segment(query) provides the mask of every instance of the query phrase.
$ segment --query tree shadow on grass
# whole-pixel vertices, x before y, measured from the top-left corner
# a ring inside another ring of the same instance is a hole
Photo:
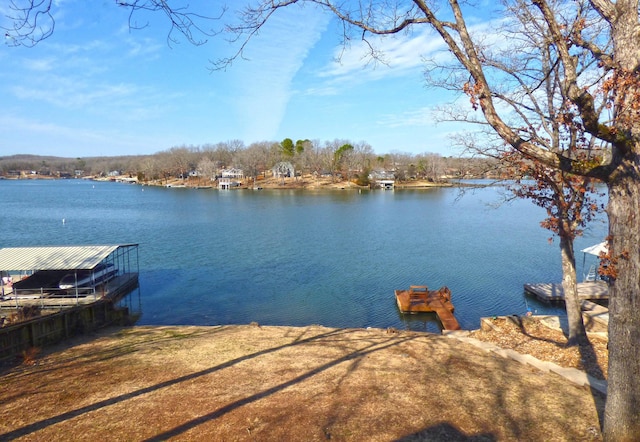
[[[378,368],[379,361],[370,361],[378,355],[386,361],[408,361],[396,364],[383,364],[388,375],[393,375],[400,366],[408,377],[418,374],[419,383],[435,379],[449,379],[433,398],[439,405],[418,411],[423,427],[419,424],[406,427],[402,408],[390,408],[391,416],[385,413],[386,422],[379,429],[387,429],[387,424],[398,425],[395,435],[399,441],[444,440],[498,440],[497,433],[492,432],[504,428],[508,434],[523,435],[540,414],[530,415],[529,407],[537,408],[537,394],[517,387],[519,381],[510,368],[513,361],[486,359],[479,352],[480,364],[470,364],[455,341],[438,339],[438,346],[399,346],[425,334],[405,335],[387,331],[388,337],[382,337],[378,334],[371,338],[367,334],[354,339],[349,330],[323,330],[310,335],[305,330],[291,329],[285,332],[286,342],[262,340],[259,348],[251,347],[251,353],[217,360],[195,372],[165,380],[167,377],[158,378],[153,384],[113,396],[72,410],[68,408],[53,410],[54,415],[33,416],[38,422],[22,423],[22,427],[0,435],[0,440],[24,436],[37,437],[37,431],[56,431],[48,428],[63,423],[72,425],[75,418],[138,398],[142,395],[191,384],[198,379],[241,363],[276,353],[282,349],[292,349],[301,344],[312,349],[330,345],[336,349],[312,364],[297,364],[290,376],[282,377],[280,373],[270,379],[268,384],[258,382],[240,398],[234,394],[229,396],[228,402],[203,403],[203,408],[193,414],[185,414],[182,419],[169,421],[151,433],[148,428],[142,434],[150,440],[161,440],[184,437],[201,425],[206,429],[219,418],[233,419],[238,409],[250,409],[262,400],[316,377],[321,378],[340,364],[345,364],[338,371],[339,379],[333,377],[328,386],[339,385],[361,365]],[[335,420],[338,432],[345,413],[356,413],[362,403],[367,403],[367,395],[385,393],[386,381],[377,388],[366,389],[360,394],[348,394],[348,399],[338,407],[331,407],[329,415],[321,414],[330,425],[323,427],[325,437],[333,439],[332,429]],[[482,433],[466,435],[456,427],[462,421],[475,422],[478,418],[484,421],[487,414],[478,415],[486,398],[484,394],[499,395],[493,408],[504,411],[499,424],[490,416],[490,423],[475,428]],[[428,371],[424,373],[414,369],[411,361],[427,362]],[[269,416],[277,420],[290,409],[277,407]],[[514,395],[520,397],[524,403],[510,411]],[[462,403],[452,402],[449,398],[464,397],[465,393],[472,395]],[[364,428],[374,432],[377,421],[372,420]],[[158,342],[158,335],[146,334],[147,341]],[[454,410],[453,414],[443,414],[443,409],[450,410],[449,405]],[[565,414],[557,415],[558,422],[564,422]],[[496,392],[494,387],[505,384],[505,379],[511,380]],[[352,385],[346,382],[343,391]],[[110,352],[102,356],[111,358]],[[414,432],[404,436],[406,430]],[[394,349],[388,354],[384,349]],[[174,337],[182,339],[182,333]],[[97,347],[98,353],[105,349]],[[190,385],[195,392],[197,386]],[[324,396],[331,395],[323,390]],[[285,356],[292,353],[285,351]]]
[[[252,353],[197,372],[182,376],[128,393],[110,398],[26,425],[22,427],[0,435],[0,440],[10,440],[28,435],[64,421],[159,390],[198,378],[233,366],[244,361],[249,360],[290,347],[322,340],[334,336],[339,336],[346,331],[338,329],[300,339],[295,339],[291,342]],[[243,398],[218,409],[210,413],[187,422],[181,425],[148,439],[158,441],[177,436],[207,421],[224,415],[240,407],[256,401],[307,379],[341,363],[350,360],[363,357],[370,353],[382,350],[416,338],[415,336],[400,337],[395,336],[389,338],[386,343],[371,342],[367,345],[306,372],[297,377],[250,396]]]
[[[144,440],[147,441],[164,441],[182,434],[202,424],[211,420],[216,419],[242,406],[255,402],[265,397],[269,396],[308,379],[344,362],[364,358],[367,354],[383,350],[389,347],[398,346],[400,343],[415,339],[415,336],[408,336],[404,337],[397,337],[388,339],[386,343],[381,344],[377,342],[372,342],[368,345],[312,369],[296,377],[264,390],[231,403],[212,412],[198,417],[157,435]],[[295,345],[309,340],[303,340],[295,343],[283,346]],[[325,337],[336,333],[336,332],[320,335]],[[315,337],[310,340],[315,340],[319,337]]]
[[[397,440],[396,442],[420,442],[424,441],[435,442],[493,442],[498,440],[495,434],[486,433],[469,436],[465,434],[453,425],[447,422],[443,422]]]
[[[590,339],[587,336],[585,340],[581,340],[574,346],[578,349],[582,363],[582,369],[590,376],[598,380],[605,380],[605,376],[600,366],[595,349]],[[518,326],[522,334],[534,340],[551,343],[559,347],[568,347],[567,343],[557,341],[536,336],[528,332],[525,325],[526,320],[518,316],[514,315],[508,317],[512,322]],[[598,418],[601,428],[603,428],[604,420],[604,407],[596,407],[598,414]],[[594,398],[594,402],[598,402],[601,398],[602,393],[592,388],[591,387],[592,394]],[[568,332],[566,327],[562,327],[562,331],[566,338]],[[587,364],[590,360],[593,363]]]
[[[583,369],[588,372],[589,375],[597,379],[604,380],[605,376],[599,364],[596,352],[591,341],[587,338],[585,342],[578,342],[575,346],[579,351],[583,364]],[[508,317],[519,329],[523,335],[537,341],[547,342],[563,348],[570,346],[565,342],[549,339],[534,335],[528,332],[526,328],[526,320],[528,319],[514,315]],[[566,338],[568,333],[564,326],[562,331]],[[594,362],[587,367],[586,362],[591,361]]]

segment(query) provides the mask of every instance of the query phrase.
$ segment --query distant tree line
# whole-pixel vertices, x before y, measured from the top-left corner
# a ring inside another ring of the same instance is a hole
[[[445,177],[473,178],[499,176],[495,169],[498,162],[488,158],[446,157],[433,153],[415,154],[396,152],[380,155],[376,154],[368,143],[336,139],[332,141],[294,140],[287,138],[280,142],[269,141],[255,142],[247,146],[240,140],[234,140],[198,146],[181,145],[149,155],[69,158],[51,156],[17,155],[0,157],[0,176],[10,176],[25,172],[36,175],[61,177],[90,176],[103,177],[116,173],[136,177],[141,181],[165,180],[193,175],[214,178],[222,169],[240,168],[248,179],[266,176],[276,164],[289,161],[300,175],[310,174],[360,181],[364,184],[372,171],[392,172],[397,180],[423,179],[436,182]]]

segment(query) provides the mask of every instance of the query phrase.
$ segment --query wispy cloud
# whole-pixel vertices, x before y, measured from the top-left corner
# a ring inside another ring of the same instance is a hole
[[[142,57],[148,60],[155,59],[160,56],[160,52],[164,49],[164,45],[161,44],[150,38],[146,38],[141,41],[130,39],[127,40],[128,49],[127,54],[128,57],[134,57],[138,58]]]
[[[351,80],[363,81],[401,75],[407,72],[421,67],[424,58],[444,49],[444,44],[440,38],[435,36],[426,28],[416,35],[407,35],[401,34],[389,37],[372,37],[369,43],[359,42],[346,49],[340,47],[335,49],[335,59],[318,74],[322,78],[335,79],[343,82]],[[371,59],[371,49],[369,45],[373,47],[380,58],[379,62]]]
[[[339,94],[339,89],[335,86],[326,85],[319,87],[310,87],[301,92],[303,95],[310,96],[334,96]]]
[[[46,58],[34,59],[25,60],[23,65],[26,70],[34,72],[47,72],[51,71],[55,68],[56,60],[51,57]]]
[[[41,81],[20,84],[10,88],[13,95],[23,101],[47,103],[61,109],[80,111],[86,114],[100,115],[116,120],[126,113],[128,119],[146,119],[157,117],[159,112],[169,105],[163,103],[170,103],[171,99],[179,96],[175,92],[167,94],[150,87],[142,87],[136,84],[128,82],[106,82],[102,80],[89,80],[80,76],[50,74],[39,77]]]
[[[28,152],[34,154],[49,155],[53,154],[58,155],[66,149],[68,145],[76,143],[83,146],[82,152],[74,154],[79,156],[98,155],[112,155],[114,151],[125,153],[141,153],[141,147],[152,153],[160,145],[162,140],[156,138],[163,135],[153,136],[146,134],[119,132],[115,139],[110,128],[100,129],[46,122],[37,119],[19,118],[0,114],[0,130],[4,133],[16,135],[14,140],[11,136],[0,141],[0,148],[5,152]],[[35,143],[34,140],[47,140],[43,143]],[[30,134],[26,138],[24,134]]]
[[[62,126],[55,123],[45,122],[22,118],[17,118],[9,116],[0,116],[0,128],[14,130],[12,131],[33,132],[54,137],[81,137],[84,139],[101,139],[101,137],[94,132],[81,129],[77,127]]]
[[[422,127],[432,125],[434,124],[433,112],[433,108],[429,106],[430,107],[423,107],[394,114],[384,114],[377,122],[378,125],[390,128],[409,127]]]
[[[6,89],[12,96],[24,102],[27,106],[39,103],[45,103],[66,111],[81,111],[84,115],[91,114],[116,121],[126,115],[127,120],[144,120],[157,117],[170,106],[171,100],[180,97],[180,92],[160,90],[154,85],[141,84],[129,75],[131,68],[127,67],[127,75],[121,75],[120,67],[124,58],[135,58],[139,64],[141,59],[155,58],[160,46],[147,39],[136,42],[132,38],[109,43],[97,40],[88,41],[81,44],[66,44],[52,43],[47,46],[46,56],[23,57],[17,61],[19,70],[12,74],[15,80],[6,83]],[[129,48],[124,57],[121,56],[123,46]]]
[[[328,16],[315,9],[291,7],[283,10],[271,18],[266,27],[262,29],[259,37],[250,42],[245,56],[251,61],[235,64],[232,70],[241,93],[236,103],[238,111],[246,122],[245,135],[248,140],[268,139],[276,134],[292,94],[292,80],[313,47],[319,40],[329,20]]]
[[[142,59],[146,61],[157,59],[162,51],[167,48],[166,41],[159,41],[152,38],[146,37],[141,33],[137,31],[132,31],[128,24],[123,24],[115,33],[118,42],[121,47],[120,50],[126,57]],[[131,33],[134,32],[135,36]]]
[[[436,34],[429,26],[423,26],[413,32],[406,34],[400,33],[390,36],[368,36],[368,42],[361,41],[353,42],[347,47],[338,46],[334,50],[334,56],[332,61],[319,71],[318,77],[324,81],[327,86],[309,90],[309,94],[329,88],[346,87],[355,84],[364,84],[368,82],[410,75],[414,75],[425,67],[425,60],[430,60],[439,64],[443,65],[454,61],[453,56],[440,36]],[[477,38],[481,39],[486,45],[494,48],[505,44],[503,35],[496,32],[498,28],[502,23],[501,19],[491,21],[475,19],[475,15],[469,14],[468,20],[470,32]],[[377,59],[371,58],[374,50]]]
[[[90,107],[95,103],[102,101],[106,99],[113,100],[133,95],[135,90],[135,86],[123,84],[90,84],[83,81],[78,82],[78,78],[48,76],[46,87],[29,87],[22,85],[11,88],[16,97],[25,100],[33,100],[47,102],[61,108],[85,108]]]

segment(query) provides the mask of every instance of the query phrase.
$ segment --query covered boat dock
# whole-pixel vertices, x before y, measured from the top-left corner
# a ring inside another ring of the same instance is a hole
[[[116,300],[137,286],[139,270],[138,261],[138,244],[119,244],[115,245],[53,246],[9,248],[0,248],[0,269],[2,276],[0,283],[0,309],[14,309],[30,306],[37,306],[43,309],[56,309],[95,302],[101,299]]]

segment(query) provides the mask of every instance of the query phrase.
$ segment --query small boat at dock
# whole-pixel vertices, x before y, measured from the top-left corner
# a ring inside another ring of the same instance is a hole
[[[451,301],[451,292],[449,288],[444,286],[437,290],[429,290],[427,286],[423,285],[413,285],[407,290],[395,290],[395,295],[398,307],[401,313],[410,314],[433,312],[437,315],[445,330],[459,330],[460,327],[453,314],[454,307]]]
[[[98,284],[107,281],[116,276],[117,270],[113,264],[101,264],[103,263],[97,265],[94,269],[88,270],[78,270],[68,273],[59,281],[59,289],[68,289],[88,287],[94,287]]]

